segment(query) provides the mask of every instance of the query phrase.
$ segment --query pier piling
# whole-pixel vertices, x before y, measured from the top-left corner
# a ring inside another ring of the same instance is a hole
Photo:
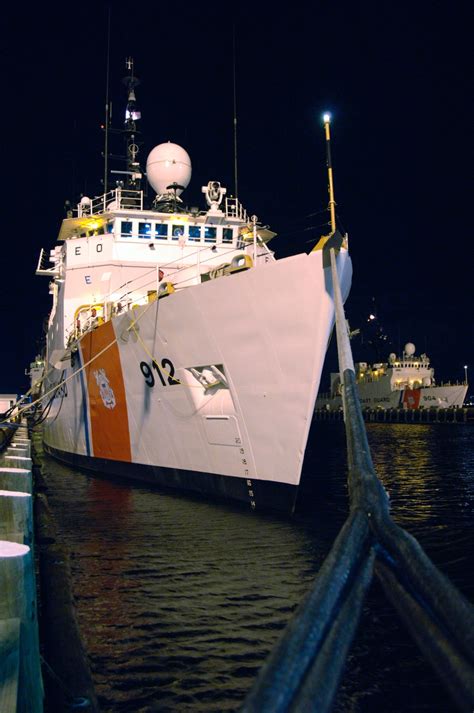
[[[5,455],[4,459],[6,466],[14,468],[20,468],[25,469],[23,468],[32,469],[32,462],[31,458],[27,457],[23,457],[12,455]]]
[[[40,663],[34,568],[32,552],[29,546],[10,541],[0,540],[0,660],[2,664],[2,674],[7,678],[0,681],[0,701],[8,702],[9,707],[2,705],[2,713],[12,712],[25,713],[43,713],[43,688]],[[15,665],[18,657],[19,663]]]
[[[14,433],[13,428],[3,429],[0,446],[4,451],[0,460],[0,713],[42,713],[44,693],[41,670],[36,595],[35,567],[32,550],[34,529],[33,524],[32,471],[31,448],[26,429],[20,426]]]
[[[19,491],[31,494],[32,492],[32,474],[30,469],[11,467],[0,468],[0,490]]]
[[[33,538],[33,518],[32,497],[29,493],[7,490],[0,490],[0,539],[11,541],[32,546]]]

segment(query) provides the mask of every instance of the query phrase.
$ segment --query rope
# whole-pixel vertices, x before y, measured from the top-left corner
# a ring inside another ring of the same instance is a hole
[[[94,361],[117,342],[117,337],[111,343],[104,348],[79,369],[74,371],[71,375],[60,381],[53,387],[34,401],[17,410],[16,418],[47,398],[50,394],[54,394],[62,386],[85,369]],[[127,332],[133,329],[144,350],[152,360],[160,372],[170,378],[172,378],[179,384],[188,386],[188,388],[203,388],[197,385],[185,384],[160,366],[153,355],[149,351],[135,328],[135,326],[148,310],[153,303],[149,303],[138,318],[134,318],[127,328]],[[174,260],[156,267],[132,280],[123,283],[119,289],[124,286],[142,278],[151,273],[155,274],[157,267],[164,268],[169,267],[183,258],[178,258]],[[28,391],[10,411],[12,411],[30,395],[33,386]],[[191,253],[188,257],[190,257],[206,250],[212,250],[211,246],[198,249],[195,253]],[[236,248],[233,247],[221,254],[222,256],[236,252]],[[177,269],[174,275],[179,273],[184,270],[189,269],[189,264]],[[4,418],[0,424],[11,422],[10,418]],[[44,382],[48,375],[52,369],[43,376],[41,381]],[[142,289],[147,286],[155,282],[151,281],[142,286]],[[200,264],[202,264],[212,259],[212,255]],[[121,299],[128,294],[132,294],[134,290],[124,294]],[[133,307],[131,312],[135,315]],[[48,408],[49,403],[43,408]],[[110,292],[105,299],[112,294]],[[181,284],[177,281],[176,285]]]
[[[335,250],[329,247],[330,254],[339,365],[343,389],[343,405],[347,446],[350,514],[320,570],[313,589],[300,606],[262,668],[240,711],[244,713],[285,713],[289,711],[312,710],[329,713],[334,699],[365,596],[371,580],[373,564],[388,597],[399,611],[408,629],[462,711],[473,711],[474,695],[474,608],[433,564],[416,540],[390,520],[388,497],[374,469],[356,386],[354,368],[337,269]]]
[[[87,709],[91,707],[91,702],[89,698],[81,696],[76,696],[73,692],[64,682],[40,653],[40,658],[42,665],[59,686],[68,699],[72,710]]]
[[[114,293],[118,293],[121,289],[138,281],[152,274],[156,275],[157,269],[168,268],[179,262],[184,258],[180,257],[174,260],[154,266],[153,268],[141,274],[134,278],[123,283],[117,288],[104,295],[103,300],[107,301]],[[131,300],[133,295],[136,291],[139,297],[144,297],[137,291],[156,284],[155,279],[151,279],[142,285],[138,285],[133,289],[121,294],[117,301],[118,303],[130,296]],[[190,254],[186,257],[190,258],[208,250],[212,251],[212,244],[198,249],[194,252]],[[245,248],[236,248],[232,246],[227,250],[218,254],[223,257]],[[173,273],[173,277],[193,266],[190,264],[180,266]],[[215,258],[215,253],[200,261],[200,264],[205,264]],[[74,320],[66,330],[66,334],[70,334],[75,328]],[[174,281],[173,284],[177,286],[188,280]],[[89,304],[90,308],[94,307],[94,304]]]
[[[191,389],[192,388],[203,389],[202,385],[198,385],[190,384],[181,380],[169,372],[161,366],[148,348],[138,332],[135,328],[134,323],[131,326],[137,338],[137,340],[141,345],[143,349],[148,356],[152,361],[160,372],[165,376],[172,379],[175,382],[180,385],[185,386]],[[212,386],[213,384],[208,385]]]
[[[54,394],[61,387],[84,370],[99,357],[103,354],[115,344],[116,344],[118,340],[116,336],[111,342],[81,367],[73,372],[67,377],[58,383],[48,391],[32,402],[18,411],[15,418],[42,401],[51,394]],[[130,331],[135,325],[144,315],[152,305],[150,302],[138,317],[133,319],[126,329],[126,331]],[[43,382],[46,378],[53,370],[52,368],[43,378]],[[5,420],[0,422],[0,424],[5,423],[10,423],[10,419]],[[133,308],[131,312],[135,315]]]
[[[114,345],[118,340],[117,336],[111,342],[81,367],[73,372],[67,377],[61,380],[53,387],[38,398],[17,411],[16,418],[26,411],[45,400],[48,396],[52,394],[53,398],[58,389],[83,371],[92,363]],[[137,318],[135,315],[135,309],[131,310],[134,317],[126,329],[126,331],[133,330],[137,338],[145,352],[150,358],[160,372],[178,383],[189,388],[203,388],[200,386],[186,383],[174,376],[160,365],[145,344],[136,328],[136,324],[139,322],[154,303],[150,302]],[[0,424],[11,422],[9,418],[0,421]],[[52,368],[42,379],[43,382],[53,370]],[[52,398],[49,403],[44,406],[43,412],[52,402]],[[22,400],[33,390],[31,388],[25,395]]]

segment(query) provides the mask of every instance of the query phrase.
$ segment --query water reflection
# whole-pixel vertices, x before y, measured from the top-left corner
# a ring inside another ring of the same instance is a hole
[[[296,517],[288,519],[253,513],[234,507],[87,476],[48,461],[49,496],[64,537],[73,554],[74,585],[80,625],[84,634],[103,711],[236,711],[280,632],[309,587],[347,513],[346,459],[342,424],[319,423],[312,426],[313,447],[308,449]],[[472,593],[472,530],[474,505],[472,429],[463,425],[440,425],[369,424],[368,432],[376,468],[391,497],[393,517],[421,540],[428,551],[467,594]],[[417,701],[401,696],[399,681],[410,690],[422,678],[420,691],[427,710],[446,713],[450,705],[433,674],[425,666],[376,587],[365,611],[356,646],[351,655],[336,708],[338,712],[419,710]]]

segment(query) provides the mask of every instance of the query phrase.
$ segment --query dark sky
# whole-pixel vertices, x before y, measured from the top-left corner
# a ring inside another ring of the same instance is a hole
[[[193,179],[185,195],[190,204],[202,204],[200,186],[212,179],[221,181],[233,193],[233,133],[232,24],[236,29],[239,180],[239,197],[247,209],[279,234],[271,245],[281,257],[312,247],[312,241],[325,231],[327,196],[322,111],[332,111],[332,144],[337,210],[341,227],[349,232],[354,271],[352,292],[346,306],[352,328],[364,327],[368,312],[375,310],[395,349],[410,340],[430,355],[439,378],[463,379],[465,363],[474,370],[472,226],[471,222],[472,114],[471,27],[463,2],[340,2],[334,1],[283,10],[242,3],[231,12],[224,3],[177,4],[171,10],[161,3],[113,4],[111,19],[110,92],[113,103],[113,123],[120,125],[124,109],[125,58],[132,54],[141,84],[136,91],[142,112],[142,165],[151,147],[167,139],[183,145],[192,157]],[[108,11],[106,5],[83,3],[59,10],[48,6],[26,11],[11,9],[4,17],[2,35],[2,132],[2,219],[1,304],[2,339],[0,393],[27,389],[24,371],[38,349],[44,319],[50,308],[47,278],[33,275],[41,247],[54,248],[66,199],[76,202],[81,192],[94,196],[101,192],[102,163]],[[353,340],[356,359],[372,360],[367,338]]]

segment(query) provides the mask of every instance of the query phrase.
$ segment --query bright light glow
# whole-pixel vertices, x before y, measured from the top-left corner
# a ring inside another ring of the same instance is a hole
[[[323,118],[324,123],[330,123],[331,119],[331,114],[329,113],[324,113]]]
[[[82,229],[95,230],[104,225],[106,220],[96,217],[90,218],[84,218],[78,222],[78,226]]]
[[[374,320],[376,318],[375,315],[371,314],[369,316],[369,320]]]

